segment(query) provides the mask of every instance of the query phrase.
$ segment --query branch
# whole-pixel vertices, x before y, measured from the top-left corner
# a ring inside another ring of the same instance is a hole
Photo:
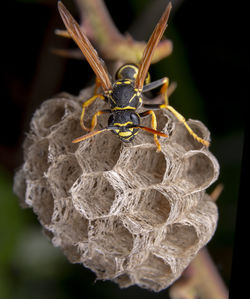
[[[224,299],[228,298],[228,291],[217,270],[206,248],[203,248],[185,271],[181,279],[176,282],[170,289],[170,295],[171,299],[186,299],[203,298]]]
[[[224,299],[228,298],[228,291],[213,262],[209,254],[208,250],[204,247],[198,254],[183,273],[182,277],[170,287],[170,295],[171,299],[193,299],[198,298],[211,299],[209,298],[218,299]],[[210,195],[211,199],[214,201],[216,201],[220,195],[223,189],[223,185],[219,183]]]
[[[116,28],[102,0],[75,0],[78,7],[80,16],[80,26],[90,40],[95,46],[102,57],[106,60],[121,61],[125,63],[138,63],[142,56],[146,43],[139,41],[135,41],[129,34],[123,35]],[[161,41],[157,47],[153,58],[152,63],[156,63],[165,57],[171,54],[172,50],[172,42],[166,39]],[[54,52],[60,55],[76,58],[84,58],[80,51],[74,51],[72,56],[72,52],[65,50],[54,50]],[[56,30],[56,34],[67,38],[67,32],[60,30]]]

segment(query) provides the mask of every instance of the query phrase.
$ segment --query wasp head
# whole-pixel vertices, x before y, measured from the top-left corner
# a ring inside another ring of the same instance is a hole
[[[137,129],[136,126],[140,125],[140,118],[138,114],[132,111],[126,110],[124,111],[116,111],[111,114],[108,121],[108,126],[114,128],[112,131],[119,136],[120,139],[124,142],[131,142],[134,138],[138,131],[138,127]]]

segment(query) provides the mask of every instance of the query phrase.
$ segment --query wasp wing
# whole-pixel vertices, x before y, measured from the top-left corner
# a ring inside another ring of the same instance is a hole
[[[173,4],[169,3],[164,12],[161,18],[155,28],[148,42],[144,51],[142,59],[139,65],[138,75],[137,76],[135,84],[135,88],[138,88],[140,91],[143,87],[145,79],[154,53],[155,48],[156,48],[167,26],[167,23],[172,5]]]
[[[58,9],[62,19],[70,35],[76,43],[81,50],[83,54],[98,78],[104,91],[109,91],[112,87],[112,85],[108,74],[102,60],[100,58],[95,50],[86,36],[81,30],[79,25],[66,8],[61,1],[58,1]]]

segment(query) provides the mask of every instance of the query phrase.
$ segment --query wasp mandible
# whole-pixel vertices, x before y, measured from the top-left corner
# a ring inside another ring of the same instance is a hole
[[[141,60],[139,64],[126,64],[117,70],[116,76],[116,80],[112,83],[103,61],[100,58],[85,34],[81,30],[79,25],[66,8],[61,1],[58,1],[58,8],[62,19],[68,32],[80,49],[96,75],[97,81],[103,90],[103,94],[96,94],[92,97],[83,103],[80,124],[83,129],[90,132],[72,141],[74,143],[80,142],[108,130],[116,133],[123,142],[131,142],[140,129],[148,132],[154,135],[154,141],[157,147],[157,151],[162,150],[157,136],[168,137],[168,135],[157,130],[157,123],[156,116],[153,109],[168,109],[181,122],[182,122],[190,134],[199,142],[208,147],[209,142],[197,136],[186,122],[185,118],[172,107],[168,103],[168,98],[167,91],[169,84],[169,79],[165,77],[156,81],[150,82],[148,70],[155,50],[167,26],[167,23],[172,6],[171,3],[168,4],[153,32],[146,46]],[[105,101],[109,103],[110,109],[101,110],[95,113],[92,119],[90,128],[86,127],[84,123],[84,116],[86,108],[94,102],[97,98]],[[164,104],[144,104],[142,98],[142,94],[161,86],[160,92],[164,98]],[[99,130],[94,130],[97,123],[97,117],[105,112],[110,114],[107,127]],[[151,124],[152,128],[146,127],[140,125],[140,119],[149,115],[152,117]],[[136,111],[140,106],[151,109],[140,113]]]

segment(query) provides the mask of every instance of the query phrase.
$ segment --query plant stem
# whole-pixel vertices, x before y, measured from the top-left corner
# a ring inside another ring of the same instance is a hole
[[[170,295],[171,299],[193,299],[197,298],[212,299],[224,299],[228,298],[228,291],[217,270],[206,248],[203,248],[191,263],[184,273],[181,279],[176,282],[170,289]]]
[[[228,298],[228,291],[209,254],[209,253],[205,246],[197,255],[184,272],[181,278],[171,286],[170,291],[170,295],[171,299],[194,299],[198,298],[205,299],[224,299]],[[219,183],[215,188],[210,195],[212,201],[216,201],[220,195],[223,189],[223,185]]]
[[[130,36],[128,34],[122,35],[115,26],[103,1],[101,0],[75,0],[80,14],[80,26],[84,32],[94,45],[102,58],[112,61],[118,61],[122,63],[139,63],[143,53],[146,43],[140,41],[136,41]],[[152,63],[158,62],[158,61],[171,54],[172,50],[172,41],[165,39],[159,43],[155,51],[152,61]],[[72,52],[54,50],[60,55],[76,58],[84,58],[79,52],[72,55]],[[65,32],[59,30],[55,32],[61,36],[66,36]]]

